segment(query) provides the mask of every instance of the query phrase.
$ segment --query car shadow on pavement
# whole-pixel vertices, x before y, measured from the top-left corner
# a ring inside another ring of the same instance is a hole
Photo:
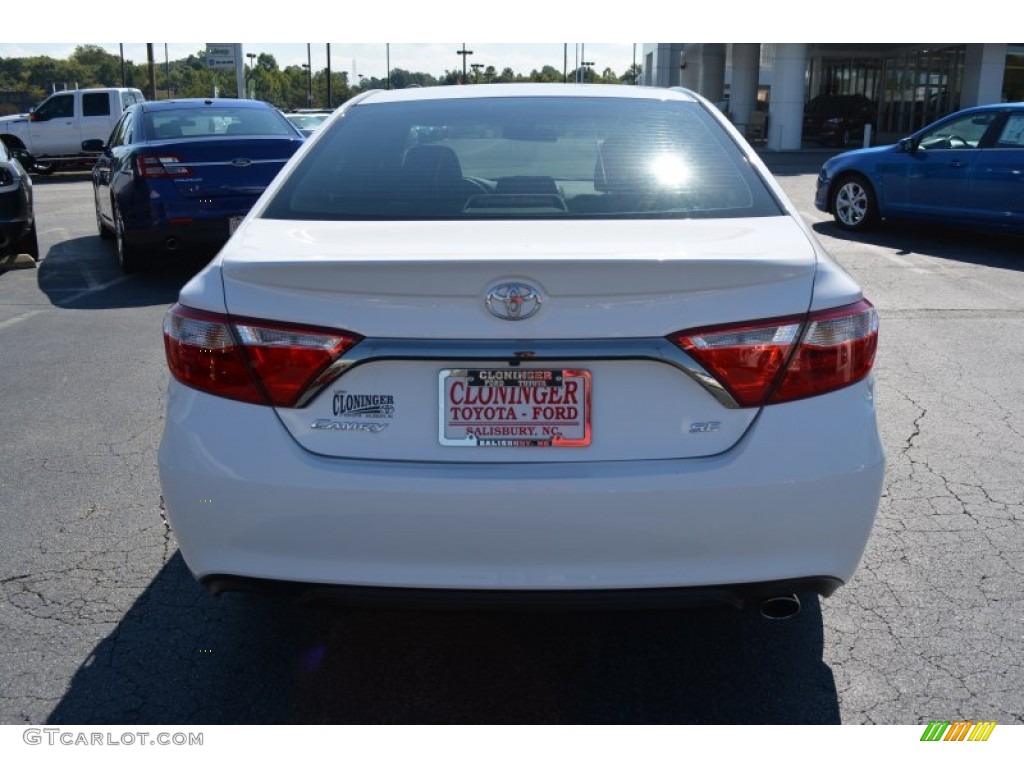
[[[38,286],[55,306],[63,308],[86,309],[104,309],[148,306],[174,303],[183,285],[210,260],[209,254],[194,258],[158,258],[151,269],[128,276],[123,275],[118,266],[113,244],[95,237],[81,237],[63,241],[51,247],[37,268]]]
[[[194,581],[176,553],[111,633],[81,665],[66,694],[49,716],[49,724],[478,723],[839,724],[838,698],[831,669],[823,662],[822,616],[816,596],[803,596],[804,610],[792,620],[774,622],[726,608],[679,611],[539,612],[345,611],[330,607],[304,608],[283,598],[232,594],[212,599]]]
[[[1024,235],[983,232],[950,226],[905,221],[897,222],[884,221],[865,232],[849,232],[831,220],[812,224],[812,228],[820,235],[856,243],[863,243],[891,250],[894,254],[904,256],[914,254],[963,263],[1019,271],[1024,270],[1021,254],[1024,249]]]

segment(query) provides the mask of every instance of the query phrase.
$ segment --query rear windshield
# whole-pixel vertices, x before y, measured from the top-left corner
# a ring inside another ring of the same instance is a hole
[[[499,97],[357,105],[344,114],[299,163],[262,214],[264,218],[292,220],[578,218],[659,218],[780,216],[779,206],[722,127],[698,103],[611,98]]]
[[[213,106],[164,110],[156,110],[145,113],[144,128],[147,137],[154,140],[195,137],[222,136],[296,136],[295,130],[281,114],[272,109],[232,108],[228,106],[219,107]]]

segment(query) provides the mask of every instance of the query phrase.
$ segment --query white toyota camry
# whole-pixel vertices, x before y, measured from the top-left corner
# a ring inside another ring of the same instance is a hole
[[[282,585],[359,600],[436,600],[494,605],[530,600],[644,604],[715,600],[762,605],[766,616],[790,616],[802,591],[827,596],[852,577],[868,539],[881,493],[884,463],[876,422],[872,369],[878,334],[877,314],[856,283],[827,255],[754,152],[711,104],[687,90],[611,86],[494,85],[367,92],[343,105],[288,163],[217,257],[186,286],[164,320],[164,336],[171,377],[159,466],[168,515],[190,570],[212,591]]]

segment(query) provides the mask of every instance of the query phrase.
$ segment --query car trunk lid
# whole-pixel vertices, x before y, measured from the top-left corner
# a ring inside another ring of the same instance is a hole
[[[555,222],[417,222],[282,222],[253,219],[241,228],[220,258],[227,308],[231,315],[345,330],[365,338],[344,356],[349,368],[296,407],[276,409],[284,425],[301,446],[320,454],[345,458],[478,462],[627,460],[704,457],[730,449],[752,423],[758,408],[738,408],[714,392],[666,337],[682,330],[806,313],[815,274],[815,254],[804,231],[787,216],[746,219]],[[535,314],[510,322],[506,295],[489,308],[487,298],[510,284],[536,291]],[[562,445],[541,444],[552,429],[566,437]]]

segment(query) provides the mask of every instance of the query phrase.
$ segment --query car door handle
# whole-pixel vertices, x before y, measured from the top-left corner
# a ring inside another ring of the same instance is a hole
[[[960,160],[953,160],[949,163],[949,167],[955,168],[959,168],[964,166],[964,162]]]

